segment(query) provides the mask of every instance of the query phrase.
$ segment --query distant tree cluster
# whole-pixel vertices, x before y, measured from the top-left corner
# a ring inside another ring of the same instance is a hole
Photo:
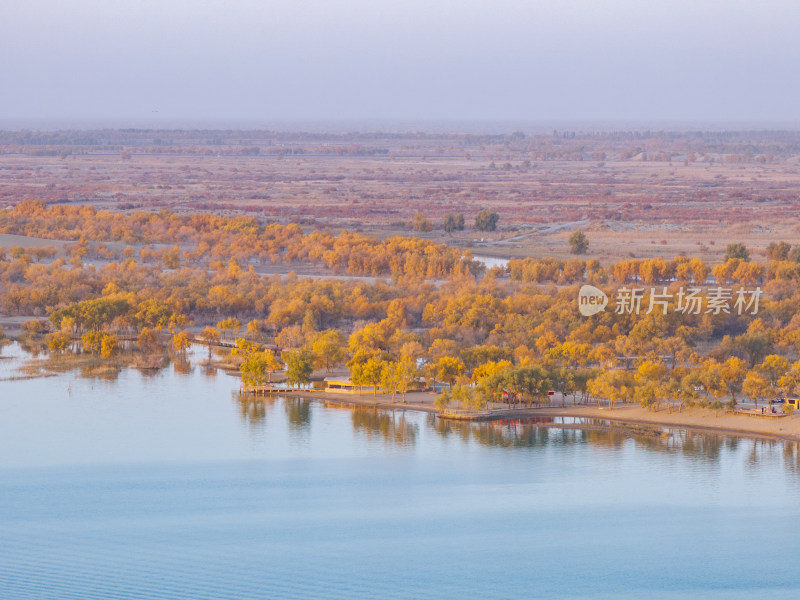
[[[778,242],[770,242],[766,249],[766,255],[769,260],[774,261],[781,261],[800,262],[800,244],[793,248],[790,244],[784,241]]]
[[[414,231],[421,232],[429,232],[433,230],[433,225],[431,221],[421,212],[417,212],[414,216],[412,222],[412,227]]]
[[[55,205],[48,208],[36,201],[24,201],[10,210],[0,212],[0,233],[11,233],[30,236],[75,241],[68,249],[73,258],[82,260],[92,253],[104,258],[128,258],[134,254],[133,245],[142,245],[138,255],[145,261],[162,263],[163,268],[176,269],[183,263],[207,264],[234,259],[239,263],[315,263],[352,275],[379,275],[441,277],[466,270],[474,273],[482,270],[480,264],[468,258],[458,249],[418,238],[394,237],[383,240],[355,233],[320,231],[305,233],[299,225],[261,224],[250,216],[222,217],[206,213],[179,215],[170,212],[122,214],[96,210],[92,207]],[[420,213],[415,218],[417,226],[429,232],[433,224]],[[128,245],[124,250],[111,251],[107,242],[115,242]],[[154,244],[168,244],[173,247],[153,249]]]
[[[446,232],[450,233],[454,231],[460,231],[464,230],[465,226],[465,219],[463,214],[447,214],[445,217],[443,227]]]
[[[744,261],[749,261],[750,257],[749,252],[745,245],[741,243],[734,243],[727,245],[725,257],[726,260],[736,259],[740,259]]]
[[[477,212],[475,219],[475,229],[479,231],[495,231],[499,218],[499,214],[485,209]]]
[[[586,254],[589,246],[589,241],[586,235],[580,231],[575,231],[570,236],[568,240],[572,254]]]

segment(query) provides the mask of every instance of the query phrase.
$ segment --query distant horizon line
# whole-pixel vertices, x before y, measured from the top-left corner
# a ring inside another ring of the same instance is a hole
[[[127,117],[101,118],[75,117],[40,117],[6,118],[0,117],[0,130],[9,131],[37,130],[44,131],[109,129],[196,130],[224,130],[329,133],[392,133],[503,134],[517,131],[534,134],[550,133],[554,130],[586,133],[627,131],[672,132],[701,131],[719,132],[800,131],[800,121],[768,120],[636,119],[545,119],[483,118],[470,119],[448,118],[288,118],[263,119],[251,118],[215,118]]]

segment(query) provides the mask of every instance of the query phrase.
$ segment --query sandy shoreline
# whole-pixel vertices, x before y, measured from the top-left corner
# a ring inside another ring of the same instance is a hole
[[[508,409],[497,410],[482,421],[538,417],[568,417],[597,419],[614,423],[636,423],[645,425],[703,430],[747,436],[780,439],[793,442],[800,442],[800,417],[763,417],[759,415],[735,414],[720,410],[697,408],[685,408],[680,412],[650,411],[637,404],[616,405],[612,411],[605,407],[580,405],[576,406]],[[309,398],[333,404],[370,407],[393,410],[411,410],[429,413],[439,413],[432,404],[436,397],[433,393],[417,392],[407,394],[405,405],[398,395],[393,403],[390,395],[379,394],[374,397],[370,394],[310,393],[294,392],[280,395]]]
[[[608,422],[612,428],[614,423],[634,423],[651,426],[701,430],[755,437],[778,439],[800,443],[800,416],[763,416],[759,414],[745,414],[701,408],[684,408],[681,412],[653,411],[644,408],[637,404],[616,404],[613,410],[608,410],[607,406],[570,404],[566,406],[550,406],[539,408],[506,408],[498,405],[495,410],[478,415],[459,415],[466,422],[508,420],[527,418],[560,417],[591,419]],[[275,396],[301,397],[341,406],[361,406],[392,410],[410,410],[434,414],[441,418],[453,418],[453,415],[441,416],[433,404],[437,395],[430,392],[411,392],[407,394],[405,404],[398,393],[393,401],[390,394],[378,394],[373,396],[371,392],[359,394],[299,390],[295,392],[279,392]],[[35,373],[21,373],[2,378],[3,382],[52,376],[56,373],[46,371]],[[265,396],[252,395],[253,400],[263,399]],[[8,355],[0,358],[13,358]]]

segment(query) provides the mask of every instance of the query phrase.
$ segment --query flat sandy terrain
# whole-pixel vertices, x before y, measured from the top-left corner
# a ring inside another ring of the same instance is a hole
[[[61,250],[68,242],[23,236],[14,234],[0,233],[0,246],[7,250],[15,246],[26,248],[51,247]]]
[[[763,249],[772,241],[800,242],[800,133],[788,132],[599,134],[510,136],[506,135],[382,134],[316,135],[267,132],[102,132],[75,134],[75,144],[48,142],[47,134],[35,143],[9,132],[0,132],[0,207],[33,197],[49,203],[91,204],[101,209],[140,210],[211,211],[222,214],[246,214],[265,220],[300,223],[307,228],[346,228],[380,236],[414,233],[409,223],[417,211],[430,219],[434,230],[417,234],[490,256],[570,256],[567,238],[576,229],[585,230],[590,239],[589,257],[606,261],[687,254],[717,263],[729,242],[743,242],[763,261]],[[497,232],[480,232],[473,228],[475,214],[485,208],[500,214]],[[441,224],[448,213],[464,213],[466,230],[446,234]]]

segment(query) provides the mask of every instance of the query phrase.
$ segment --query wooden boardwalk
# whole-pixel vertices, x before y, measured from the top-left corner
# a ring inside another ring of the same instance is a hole
[[[232,348],[236,347],[235,341],[225,340],[208,340],[198,335],[193,335],[189,334],[188,339],[191,343],[194,343],[209,346],[213,346],[227,348]],[[266,350],[270,350],[277,353],[279,353],[284,349],[279,346],[272,344],[261,344],[257,342],[252,342],[258,344]]]
[[[322,389],[308,388],[277,384],[255,385],[248,385],[244,384],[240,386],[240,393],[244,394],[267,395],[278,393],[285,393],[296,392],[311,393],[325,391]]]
[[[781,418],[789,416],[781,409],[773,413],[768,410],[762,413],[760,410],[752,409],[736,409],[725,411],[729,414],[760,417],[771,418]]]
[[[187,337],[189,342],[195,344],[225,348],[232,348],[236,347],[235,341],[227,340],[208,340],[198,335],[190,333]],[[138,334],[120,333],[115,333],[119,342],[131,342],[136,343],[139,338]],[[279,354],[283,349],[277,345],[271,344],[259,344],[266,350],[270,350]],[[82,339],[82,334],[74,333],[70,335],[73,343],[81,343]],[[167,334],[163,332],[155,332],[164,340]]]

